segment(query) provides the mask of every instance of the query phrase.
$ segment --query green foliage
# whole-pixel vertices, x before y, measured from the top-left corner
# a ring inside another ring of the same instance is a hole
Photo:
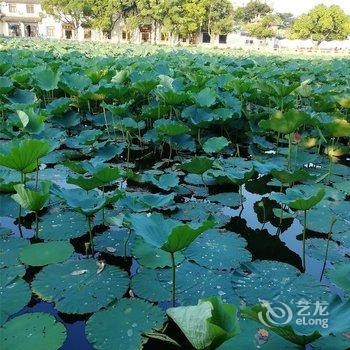
[[[238,7],[235,11],[234,16],[234,20],[239,23],[248,23],[253,21],[256,19],[271,13],[272,12],[272,8],[270,6],[263,2],[258,0],[253,0],[249,2],[248,2],[246,6],[242,7]]]
[[[235,306],[231,304],[223,303],[219,297],[213,297],[199,300],[198,305],[173,308],[167,310],[168,315],[178,326],[187,338],[193,347],[198,350],[206,350],[215,349],[227,340],[237,335],[240,331],[237,315],[237,310]]]
[[[339,6],[333,5],[329,7],[322,4],[316,6],[306,14],[302,15],[296,19],[291,29],[291,38],[304,39],[310,38],[319,42],[326,40],[341,40],[346,39],[350,32],[350,16],[345,13]]]
[[[246,30],[250,36],[260,38],[258,39],[263,39],[271,37],[273,37],[276,33],[275,29],[272,27],[278,25],[281,23],[281,19],[276,15],[271,14],[267,14],[267,15],[262,17],[257,21],[256,22],[247,24],[245,27]]]

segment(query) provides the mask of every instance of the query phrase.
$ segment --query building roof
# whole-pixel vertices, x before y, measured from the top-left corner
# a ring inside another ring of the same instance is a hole
[[[40,4],[41,1],[39,0],[3,0],[3,2],[10,4]]]
[[[41,21],[41,18],[39,17],[20,16],[4,16],[4,17],[0,19],[5,22],[11,22],[18,23],[16,22],[31,23],[36,23]]]

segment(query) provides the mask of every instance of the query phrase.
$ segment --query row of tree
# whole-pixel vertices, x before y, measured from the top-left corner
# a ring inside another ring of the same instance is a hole
[[[263,38],[272,37],[283,32],[287,37],[302,39],[310,38],[317,41],[328,40],[338,40],[345,39],[350,33],[350,17],[338,6],[332,6],[318,5],[307,14],[294,19],[291,13],[273,13],[273,8],[258,0],[252,0],[245,6],[234,9],[230,0],[42,0],[43,10],[55,18],[72,26],[76,32],[80,25],[101,30],[106,37],[110,38],[113,29],[118,21],[123,19],[126,30],[131,32],[141,26],[151,26],[152,32],[151,42],[158,42],[158,35],[161,31],[173,37],[187,37],[193,40],[200,31],[206,31],[210,36],[230,33],[234,29],[239,29],[254,37]]]

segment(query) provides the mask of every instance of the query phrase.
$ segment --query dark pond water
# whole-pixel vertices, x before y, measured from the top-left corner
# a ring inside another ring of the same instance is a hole
[[[272,201],[269,201],[269,194],[256,194],[262,193],[266,190],[266,186],[264,182],[257,179],[247,185],[243,190],[243,194],[246,198],[243,208],[234,209],[226,206],[223,212],[231,217],[230,223],[226,225],[226,228],[239,234],[247,240],[248,244],[248,250],[252,253],[253,259],[263,259],[281,261],[292,265],[300,269],[302,268],[301,257],[302,244],[298,237],[302,232],[303,226],[297,219],[283,220],[287,222],[280,231],[276,228],[278,222],[273,221],[277,219],[268,213],[271,212]],[[67,338],[61,349],[64,350],[88,350],[93,349],[92,345],[88,342],[85,336],[85,322],[91,315],[83,315],[81,316],[61,314],[55,309],[53,304],[39,300],[33,297],[30,303],[20,311],[11,317],[14,317],[26,313],[36,312],[40,311],[54,315],[60,321],[64,323],[67,329]],[[307,272],[319,280],[322,271],[323,263],[317,260],[307,257]],[[14,235],[19,235],[18,228],[13,218],[4,217],[0,217],[0,224],[4,227],[10,228]],[[265,218],[267,222],[263,224],[263,219],[256,208],[257,202],[264,201],[266,214]],[[123,267],[128,269],[131,276],[137,273],[138,263],[134,260]],[[330,287],[332,292],[342,295],[342,291],[337,289],[328,283],[327,279],[323,278],[322,282]],[[34,276],[40,269],[28,271],[25,277],[29,283]],[[22,230],[24,237],[29,238],[33,236],[33,230],[23,227]],[[84,257],[79,254],[75,254],[72,259],[80,259]],[[171,305],[163,303],[158,306],[165,309]],[[112,261],[107,263],[118,264],[118,262]],[[277,224],[274,227],[271,222]],[[152,348],[151,345],[146,348]]]

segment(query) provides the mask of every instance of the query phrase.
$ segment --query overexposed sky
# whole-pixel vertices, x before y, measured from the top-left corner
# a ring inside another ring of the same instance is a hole
[[[343,8],[346,13],[350,15],[350,0],[266,0],[266,2],[273,7],[276,12],[290,12],[295,15],[299,15],[307,12],[317,4],[324,4],[328,6],[334,5],[338,5]],[[250,0],[232,0],[232,3],[236,6],[241,6],[246,4]]]

